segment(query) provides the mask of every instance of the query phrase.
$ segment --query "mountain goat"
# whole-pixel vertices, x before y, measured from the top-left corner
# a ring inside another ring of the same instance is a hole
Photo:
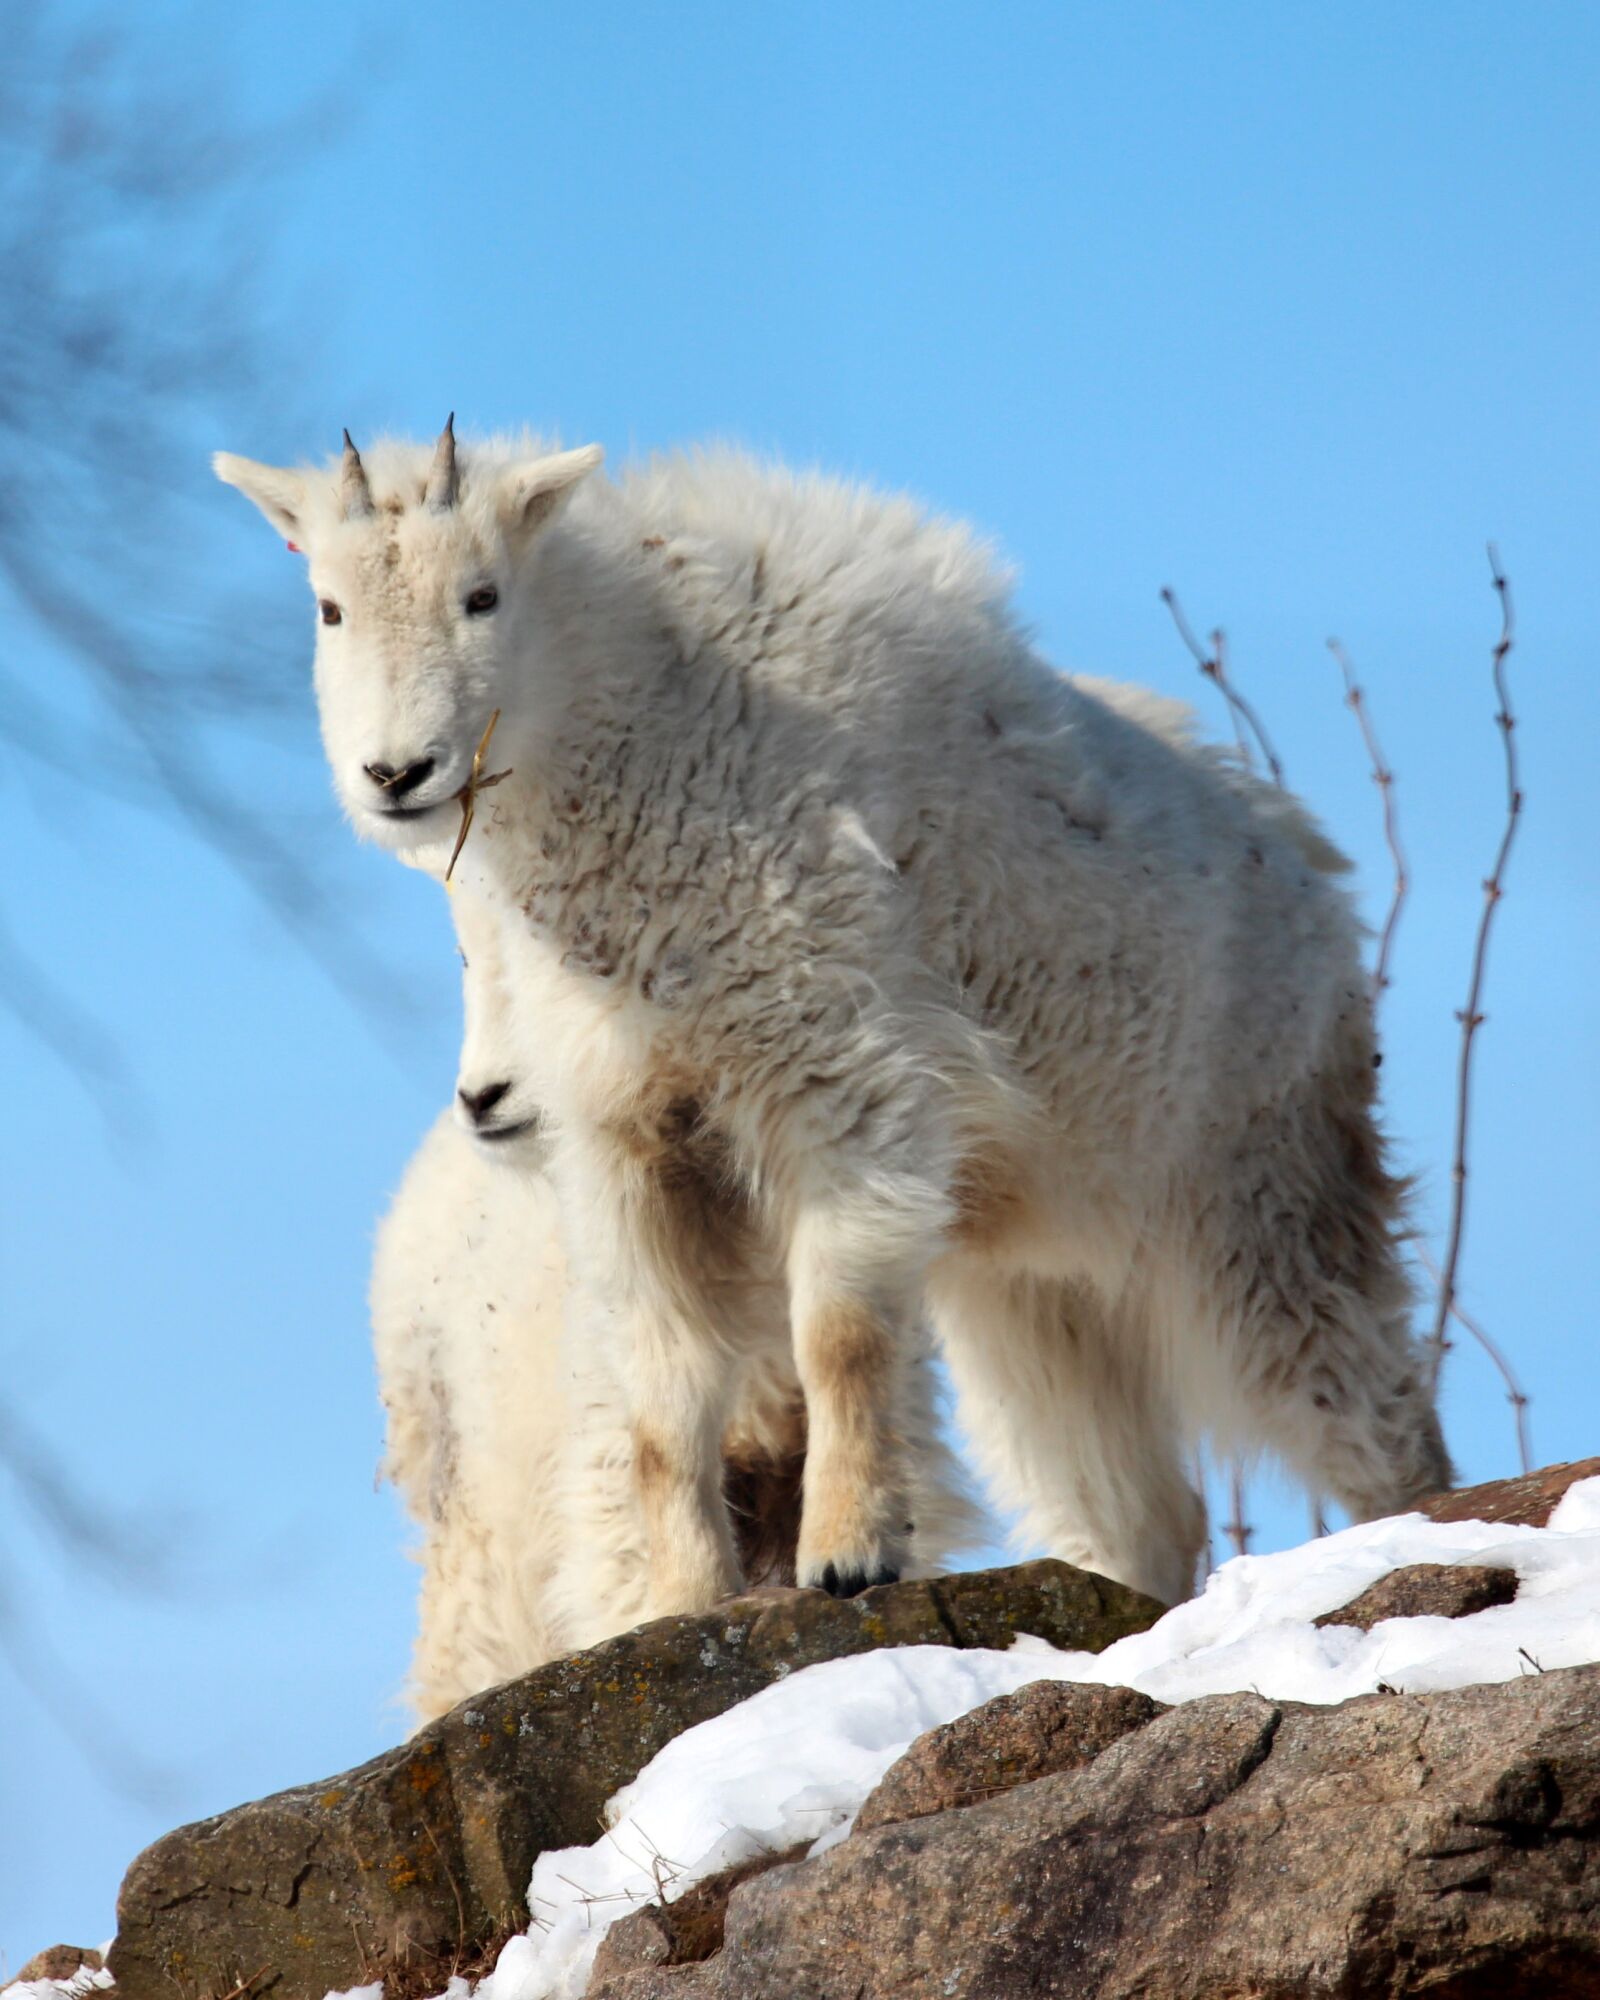
[[[1004,576],[966,530],[900,501],[720,453],[664,459],[609,483],[599,453],[498,440],[457,451],[450,425],[433,449],[392,441],[317,468],[279,469],[221,454],[215,468],[306,553],[319,619],[314,679],[336,789],[363,835],[442,866],[487,721],[500,713],[490,761],[509,775],[482,798],[457,874],[504,913],[509,976],[538,1026],[538,1078],[567,1240],[628,1398],[634,1472],[649,1534],[651,1610],[705,1606],[739,1579],[719,1460],[747,1249],[781,1263],[808,1426],[799,1580],[846,1594],[894,1575],[905,1561],[905,1457],[894,1419],[905,1328],[930,1312],[988,1473],[1032,1540],[1170,1599],[1189,1588],[1203,1523],[1180,1457],[1186,1439],[1268,1449],[1359,1517],[1394,1510],[1450,1472],[1414,1338],[1396,1236],[1400,1200],[1374,1119],[1374,1038],[1355,915],[1332,851],[1297,805],[1131,697],[1113,703],[1044,663],[1017,625]]]
[[[527,1090],[512,1008],[505,1004],[494,915],[464,893],[451,902],[463,953],[466,1026],[455,1108],[441,1115],[413,1160],[377,1237],[371,1291],[375,1352],[389,1435],[385,1465],[422,1532],[419,1622],[409,1692],[422,1721],[575,1645],[592,1644],[648,1616],[645,1529],[634,1488],[627,1400],[605,1353],[562,1339],[571,1300],[541,1109]],[[722,1444],[725,1490],[746,1583],[793,1582],[806,1428],[780,1285],[771,1284],[729,1365],[734,1379]],[[930,1574],[984,1541],[988,1528],[939,1429],[932,1361],[921,1333],[905,1374],[902,1420],[909,1470],[912,1567]]]

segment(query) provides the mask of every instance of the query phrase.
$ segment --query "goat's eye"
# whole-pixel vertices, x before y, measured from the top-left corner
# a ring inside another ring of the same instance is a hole
[[[492,585],[483,585],[471,592],[465,599],[465,609],[468,615],[477,616],[488,614],[496,608],[498,601],[498,590]]]
[[[342,610],[335,601],[325,598],[318,601],[321,621],[324,625],[335,626],[342,622]]]

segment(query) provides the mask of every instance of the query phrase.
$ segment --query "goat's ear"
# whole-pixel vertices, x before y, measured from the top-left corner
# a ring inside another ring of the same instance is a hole
[[[303,475],[291,469],[274,467],[226,452],[217,452],[212,461],[214,471],[220,480],[238,490],[257,507],[286,540],[293,542],[302,534],[306,484]]]
[[[603,447],[590,445],[575,450],[509,465],[501,475],[500,504],[502,515],[512,531],[528,535],[544,526],[557,515],[583,478],[603,462]]]

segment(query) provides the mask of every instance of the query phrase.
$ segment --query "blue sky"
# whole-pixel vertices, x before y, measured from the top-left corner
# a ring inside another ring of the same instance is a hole
[[[1323,641],[1337,631],[1358,660],[1393,765],[1415,880],[1385,1017],[1388,1117],[1435,1239],[1446,1195],[1455,1027],[1502,784],[1487,667],[1497,619],[1482,548],[1495,537],[1517,593],[1515,682],[1528,809],[1493,950],[1478,1090],[1464,1296],[1512,1351],[1530,1390],[1540,1460],[1600,1450],[1594,1345],[1599,847],[1591,827],[1600,684],[1593,662],[1600,274],[1595,228],[1600,26],[1584,7],[1184,5],[399,7],[345,14],[283,0],[231,22],[152,4],[129,31],[141,56],[270,120],[334,85],[339,131],[262,188],[263,236],[248,248],[263,315],[281,328],[281,390],[250,432],[201,441],[285,460],[387,427],[432,434],[453,406],[464,430],[528,422],[619,455],[713,433],[908,489],[983,524],[1019,565],[1021,602],[1053,659],[1185,695],[1226,730],[1156,599],[1171,582],[1199,627],[1226,624],[1238,678],[1268,719],[1291,778],[1355,858],[1367,911],[1381,918],[1389,883],[1375,793]],[[60,1560],[24,1520],[8,1551],[18,1642],[39,1677],[71,1665],[70,1711],[154,1769],[159,1795],[131,1801],[0,1659],[0,1946],[11,1965],[45,1942],[106,1936],[122,1867],[166,1826],[350,1764],[395,1739],[414,1584],[392,1495],[372,1489],[380,1442],[362,1298],[374,1219],[453,1077],[457,974],[436,892],[350,838],[328,797],[307,683],[299,717],[269,744],[234,749],[232,780],[275,805],[390,975],[413,1025],[376,1032],[219,865],[176,827],[10,772],[8,919],[74,995],[115,1016],[142,1099],[136,1129],[120,1137],[48,1053],[0,1018],[8,1117],[0,1134],[0,1352],[13,1405],[89,1492],[170,1552],[157,1585],[129,1590]],[[173,608],[196,576],[301,609],[299,569],[208,476],[196,445],[196,538],[169,551]],[[1447,1372],[1446,1426],[1469,1478],[1513,1470],[1510,1419],[1493,1375],[1464,1347]],[[1270,1540],[1299,1539],[1303,1504],[1264,1483],[1254,1513]]]

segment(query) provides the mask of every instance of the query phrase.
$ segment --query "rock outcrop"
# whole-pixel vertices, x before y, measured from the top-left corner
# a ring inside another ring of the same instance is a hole
[[[926,1733],[895,1763],[866,1800],[855,1822],[856,1833],[978,1802],[1041,1777],[1085,1767],[1113,1743],[1163,1713],[1163,1705],[1127,1688],[1039,1681]]]
[[[1545,1467],[1517,1477],[1439,1493],[1419,1501],[1415,1510],[1438,1522],[1485,1521],[1541,1527],[1547,1524],[1555,1507],[1574,1483],[1600,1475],[1600,1457]]]
[[[862,1829],[821,1857],[774,1866],[732,1888],[720,1915],[700,1909],[698,1936],[717,1942],[703,1962],[649,1958],[646,1912],[615,1927],[589,1987],[590,2000],[1003,2000],[1016,1996],[1095,1996],[1095,2000],[1390,2000],[1426,1994],[1442,2000],[1575,2000],[1600,1993],[1600,1666],[1426,1696],[1369,1696],[1326,1710],[1239,1694],[1200,1699],[1138,1723],[1130,1709],[1107,1708],[1103,1721],[1116,1738],[1085,1764],[1023,1782],[990,1798]],[[978,1790],[1019,1740],[1047,1741],[1058,1732],[1057,1691],[1031,1688],[964,1719],[958,1756],[913,1746],[907,1777],[891,1770],[878,1791],[925,1799],[929,1766]]]
[[[100,1971],[103,1965],[102,1953],[97,1949],[58,1944],[37,1953],[23,1965],[15,1976],[17,1982],[34,1982],[45,1981],[60,1984]]]
[[[593,2000],[1007,2000],[1007,1995],[1095,1995],[1097,2000],[1401,2000],[1518,2000],[1600,1995],[1600,1665],[1538,1672],[1521,1681],[1428,1694],[1379,1693],[1326,1709],[1232,1693],[1167,1707],[1127,1688],[1036,1682],[926,1734],[882,1777],[847,1838],[812,1860],[805,1847],[743,1863],[613,1925],[592,1968]],[[1007,1646],[1019,1632],[1093,1651],[1154,1622],[1160,1605],[1057,1562],[874,1590],[849,1603],[792,1590],[753,1593],[702,1617],[663,1620],[474,1698],[396,1750],[338,1778],[278,1795],[169,1835],[136,1860],[124,1884],[109,1966],[123,2000],[307,2000],[383,1977],[391,2000],[441,1992],[452,1972],[488,1970],[498,1941],[527,1924],[524,1895],[538,1853],[595,1839],[605,1802],[673,1738],[803,1666],[890,1645]],[[1465,1618],[1516,1598],[1516,1573],[1490,1564],[1425,1562],[1394,1571],[1315,1622],[1361,1628],[1418,1616]],[[1432,1498],[1419,1509],[1436,1520],[1543,1524],[1572,1483],[1600,1473],[1600,1458]],[[69,1951],[27,1968],[35,1976],[94,1983],[94,1955]]]
[[[117,1936],[109,1961],[121,2000],[194,2000],[248,1983],[251,2000],[310,2000],[391,1973],[413,1991],[440,1991],[456,1966],[528,1920],[523,1897],[538,1852],[596,1839],[605,1801],[676,1735],[738,1703],[798,1667],[879,1647],[912,1644],[1005,1648],[1021,1632],[1063,1647],[1096,1650],[1155,1621],[1163,1607],[1136,1592],[1054,1561],[885,1587],[844,1602],[813,1592],[774,1592],[735,1601],[711,1614],[664,1620],[549,1665],[457,1708],[398,1749],[342,1776],[274,1796],[168,1835],[134,1861],[119,1896]]]
[[[1317,1627],[1344,1625],[1366,1631],[1388,1619],[1427,1616],[1459,1618],[1514,1601],[1519,1583],[1515,1570],[1495,1566],[1419,1564],[1393,1570],[1347,1604],[1313,1620]]]

